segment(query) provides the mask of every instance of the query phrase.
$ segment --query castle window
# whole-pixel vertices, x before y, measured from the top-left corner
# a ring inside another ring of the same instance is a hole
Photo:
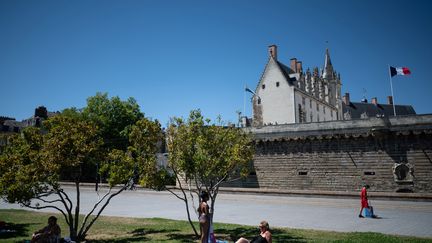
[[[265,84],[263,84],[262,87],[262,89],[265,89]]]
[[[375,172],[371,171],[366,171],[365,170],[364,175],[375,175]]]
[[[300,123],[306,122],[306,115],[300,104],[298,104],[298,108],[299,120]]]
[[[257,103],[260,104],[261,104],[261,100],[262,99],[258,98]]]
[[[279,82],[276,82],[276,87],[279,87]]]
[[[316,110],[319,111],[319,104],[317,102]]]
[[[310,101],[310,109],[312,109],[312,98]]]
[[[309,173],[306,171],[300,171],[299,170],[298,175],[306,175]]]
[[[324,115],[326,112],[326,108],[327,107],[323,106],[323,111]]]
[[[302,97],[302,104],[305,105],[306,101],[305,97]]]

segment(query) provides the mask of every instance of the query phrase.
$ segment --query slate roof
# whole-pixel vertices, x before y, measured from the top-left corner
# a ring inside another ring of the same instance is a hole
[[[293,85],[293,80],[289,77],[289,73],[290,74],[296,73],[293,70],[282,63],[278,61],[275,62],[278,64],[278,65],[283,74],[286,79],[291,84],[289,85]]]
[[[385,117],[389,117],[393,116],[393,105],[387,104],[378,104],[376,105],[371,103],[355,102],[350,102],[349,106],[343,103],[343,114],[349,112],[351,116],[351,119],[360,119],[362,114],[366,114],[369,117],[379,117],[383,116]],[[395,105],[396,111],[396,116],[411,115],[415,115],[416,113],[413,107],[409,105]]]

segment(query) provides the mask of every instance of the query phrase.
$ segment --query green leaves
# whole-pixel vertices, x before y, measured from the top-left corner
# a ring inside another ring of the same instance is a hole
[[[128,137],[131,127],[138,121],[144,117],[144,115],[140,110],[139,106],[134,98],[130,98],[126,101],[122,101],[118,96],[112,97],[110,100],[107,93],[97,93],[96,95],[88,98],[87,101],[87,105],[82,111],[83,116],[97,124],[100,129],[100,134],[104,140],[105,144],[104,146],[110,148],[122,149],[123,150],[127,148],[128,144]]]
[[[201,114],[200,110],[192,110],[187,121],[179,118],[173,118],[167,132],[167,142],[169,153],[169,160],[170,166],[184,175],[187,181],[196,180],[201,184],[211,188],[223,180],[240,176],[239,171],[246,172],[253,155],[253,150],[250,137],[241,130],[237,128],[224,126],[219,117],[218,124],[210,124],[210,119],[205,119]]]
[[[8,143],[0,157],[0,195],[10,202],[17,202],[26,204],[36,195],[46,189],[45,185],[40,181],[49,181],[51,177],[50,173],[43,167],[41,156],[39,152],[43,145],[43,139],[38,128],[29,128],[24,130],[22,134],[17,134],[9,137]]]
[[[59,115],[51,118],[44,123],[44,125],[48,131],[48,133],[44,135],[44,148],[42,152],[44,158],[43,165],[54,171],[64,167],[71,169],[79,167],[85,163],[96,163],[102,143],[102,139],[98,135],[98,130],[95,124],[90,121],[85,120],[81,118]]]
[[[162,131],[158,121],[153,121],[143,118],[131,127],[131,131],[129,137],[130,145],[126,151],[114,149],[109,154],[107,160],[102,163],[101,173],[106,175],[108,182],[111,186],[128,183],[132,179],[139,179],[139,183],[144,186],[152,187],[155,186],[160,188],[160,183],[163,183],[163,176],[156,165],[156,154],[158,147],[158,143],[162,142]]]

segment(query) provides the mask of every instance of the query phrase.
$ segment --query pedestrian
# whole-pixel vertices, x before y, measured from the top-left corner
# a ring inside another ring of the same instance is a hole
[[[369,208],[369,206],[367,194],[367,189],[371,188],[367,184],[362,187],[360,195],[361,203],[361,207],[359,215],[359,218],[364,218],[364,216],[362,214],[364,208],[370,209]]]
[[[201,238],[201,243],[208,243],[209,236],[210,222],[210,218],[209,207],[207,203],[208,199],[209,201],[209,196],[207,192],[203,191],[200,195],[200,201],[201,201],[198,208],[199,218],[200,230]]]
[[[269,223],[266,221],[264,220],[260,222],[259,227],[260,233],[259,235],[255,237],[250,241],[242,237],[235,243],[272,243],[272,235],[270,231]]]

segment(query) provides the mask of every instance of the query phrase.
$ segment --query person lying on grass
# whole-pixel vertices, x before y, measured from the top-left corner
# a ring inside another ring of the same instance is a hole
[[[235,243],[272,243],[272,237],[269,226],[268,222],[263,220],[264,221],[261,221],[259,225],[260,233],[259,235],[255,237],[250,241],[242,237]]]

